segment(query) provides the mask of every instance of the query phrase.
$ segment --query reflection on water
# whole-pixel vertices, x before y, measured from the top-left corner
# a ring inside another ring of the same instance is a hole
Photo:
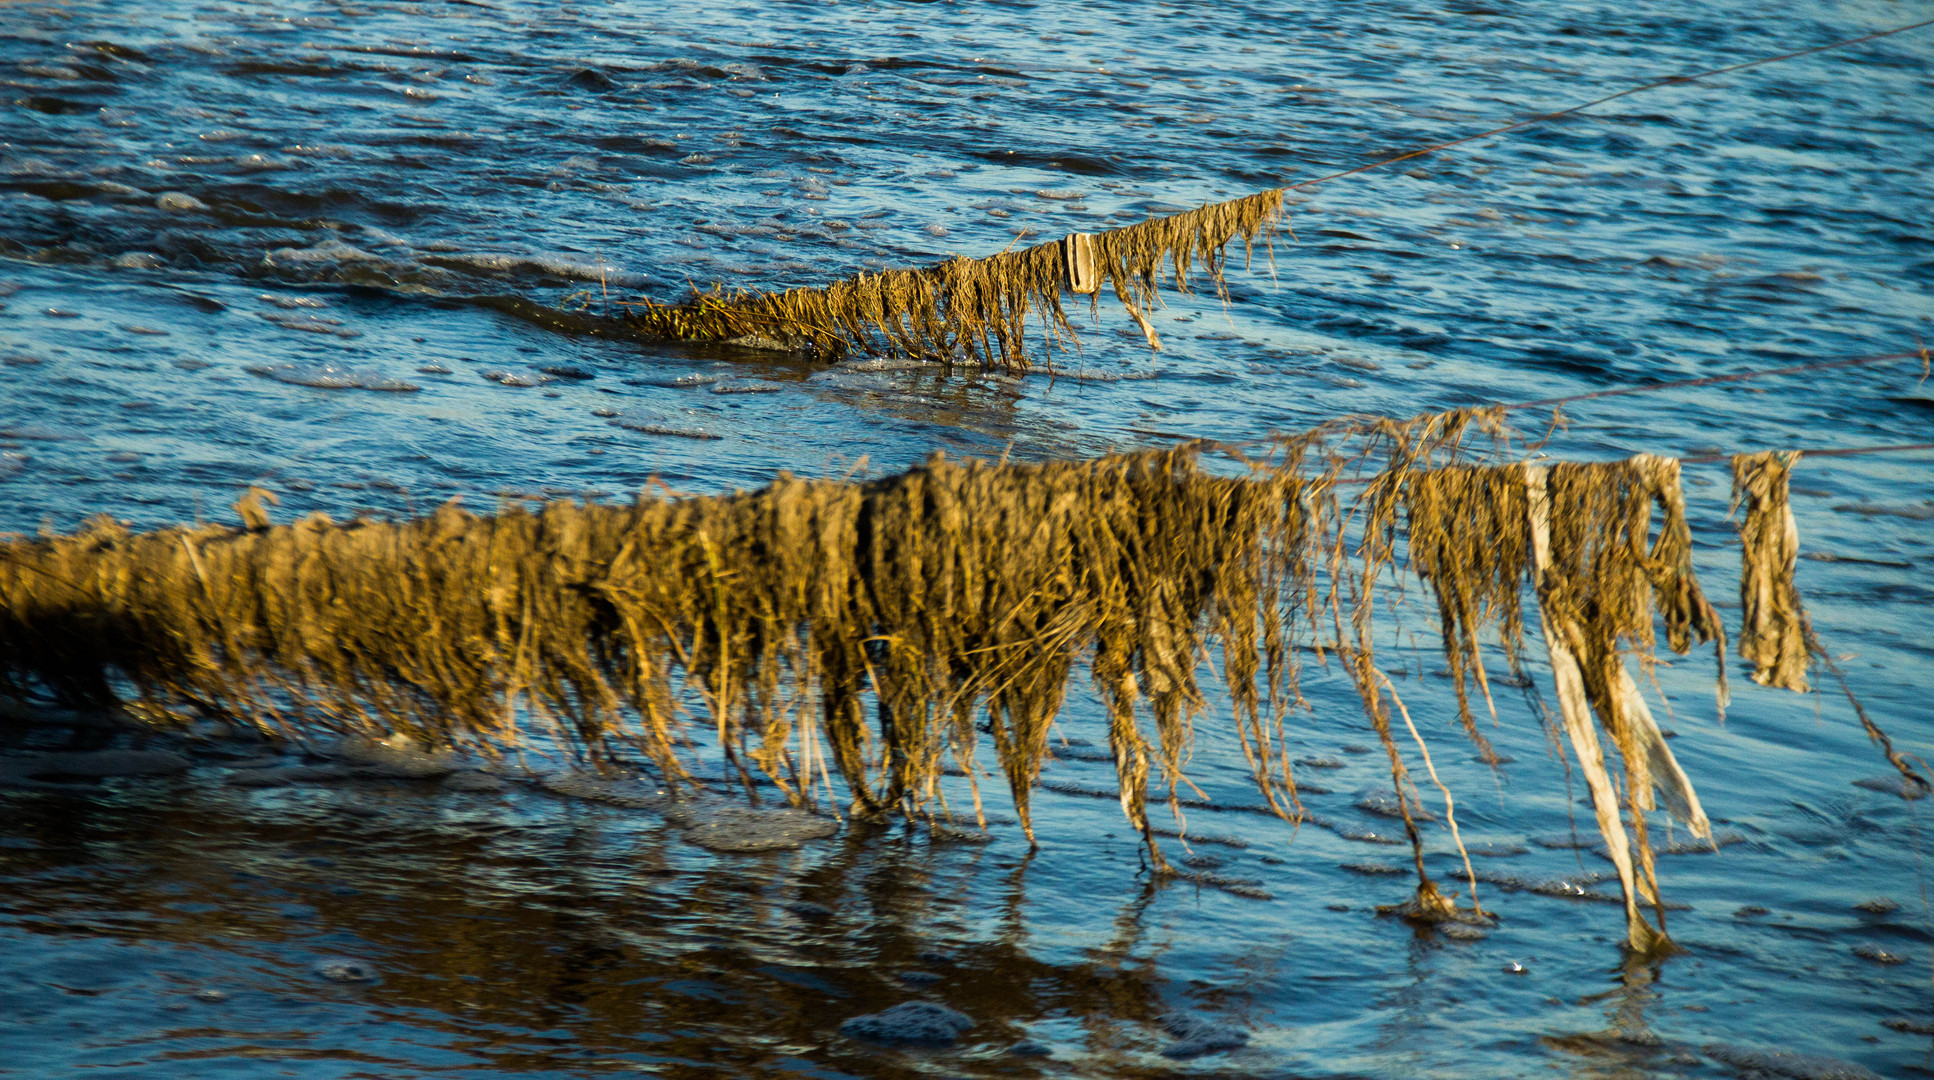
[[[1293,197],[1288,235],[1219,301],[1177,297],[1155,316],[1165,351],[1104,311],[1048,377],[951,376],[900,363],[823,366],[731,348],[690,349],[630,341],[598,316],[641,289],[663,300],[694,284],[794,285],[1111,226],[1347,166],[1643,79],[1816,45],[1907,17],[1864,0],[1789,11],[1666,2],[1580,7],[1001,4],[679,5],[86,2],[7,5],[0,62],[0,529],[67,528],[100,511],[146,526],[220,514],[249,483],[272,489],[283,513],[393,514],[530,496],[624,497],[656,478],[683,492],[912,465],[933,451],[1036,458],[1298,427],[1354,411],[1395,414],[1904,349],[1932,333],[1927,37],[1903,36],[1643,97]],[[1313,673],[1310,715],[1292,733],[1315,819],[1301,832],[1257,814],[1190,808],[1180,862],[1232,884],[1146,881],[1094,746],[1067,745],[1037,792],[1038,854],[1000,825],[991,844],[863,826],[779,855],[708,855],[655,816],[513,785],[495,794],[392,779],[253,789],[229,778],[269,749],[215,739],[178,742],[188,773],[0,793],[0,1072],[401,1077],[439,1073],[899,1076],[1912,1076],[1934,1071],[1922,805],[1854,783],[1887,772],[1840,706],[1743,686],[1723,727],[1693,663],[1659,672],[1679,755],[1730,845],[1660,855],[1678,956],[1652,967],[1620,967],[1602,859],[1571,841],[1578,811],[1532,710],[1504,708],[1501,773],[1439,753],[1498,928],[1468,941],[1374,917],[1407,890],[1373,794],[1384,787],[1346,679]],[[1904,746],[1926,754],[1931,481],[1922,455],[1805,461],[1794,489],[1811,613],[1876,716]],[[1925,442],[1929,394],[1905,365],[1581,404],[1550,450],[1577,457]],[[839,1034],[843,1021],[913,999],[948,1003],[975,1021],[951,1051],[875,1048]],[[1723,465],[1686,468],[1700,573],[1716,598],[1735,581]],[[1253,805],[1241,751],[1206,723],[1192,774],[1222,807]],[[56,748],[66,729],[6,727],[0,776],[23,750]],[[1189,1058],[1175,1013],[1247,1044]],[[1070,738],[1105,739],[1093,698],[1075,693],[1063,721]],[[1452,736],[1445,694],[1404,691],[1422,726]],[[334,957],[374,965],[375,982],[332,982],[315,965]],[[1431,873],[1452,883],[1462,861],[1433,833]],[[1408,676],[1446,690],[1427,653]]]

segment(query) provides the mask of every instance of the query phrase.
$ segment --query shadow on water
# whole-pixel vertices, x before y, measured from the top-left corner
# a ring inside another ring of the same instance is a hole
[[[1162,1012],[1158,965],[1135,956],[1154,886],[1142,885],[1117,904],[1114,938],[1080,962],[1037,960],[1026,924],[1027,861],[926,845],[901,828],[856,828],[823,850],[772,856],[708,856],[652,824],[517,795],[490,807],[383,783],[239,798],[232,791],[155,781],[84,794],[4,794],[5,935],[15,948],[97,957],[111,943],[139,953],[138,970],[77,961],[67,975],[78,998],[226,997],[193,1005],[220,1018],[107,1042],[122,1062],[269,1059],[339,1060],[420,1069],[436,1065],[409,1048],[434,1044],[450,1065],[518,1072],[620,1072],[647,1066],[680,1075],[787,1075],[827,1068],[872,1077],[926,1075],[925,1057],[858,1044],[836,1033],[842,1020],[914,999],[942,1000],[975,1019],[964,1050],[946,1056],[982,1075],[1061,1074],[1061,1066],[1000,1054],[1044,1017],[1068,1018],[1115,1075],[1160,1075],[1124,1059],[1122,1026],[1144,1025]],[[406,1018],[417,1033],[404,1043],[364,1044],[344,1023],[356,1016]],[[311,966],[337,954],[372,964],[380,978],[366,986],[331,986]],[[23,1032],[48,1021],[18,986],[9,995]],[[986,903],[997,913],[998,931],[983,938],[972,929]]]

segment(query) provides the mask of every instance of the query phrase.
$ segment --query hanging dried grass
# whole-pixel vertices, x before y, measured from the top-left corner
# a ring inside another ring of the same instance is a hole
[[[1816,659],[1835,679],[1866,732],[1902,777],[1910,791],[1925,792],[1933,785],[1907,761],[1854,695],[1843,671],[1819,640],[1804,609],[1794,581],[1798,544],[1797,526],[1791,507],[1789,485],[1791,469],[1801,457],[1798,451],[1737,454],[1732,458],[1734,512],[1745,506],[1740,520],[1742,624],[1739,652],[1755,666],[1751,678],[1763,685],[1808,692],[1808,669]]]
[[[1752,664],[1751,678],[1758,684],[1804,692],[1809,689],[1807,675],[1810,659],[1799,596],[1793,580],[1798,552],[1798,531],[1790,504],[1789,483],[1791,469],[1801,455],[1797,452],[1765,452],[1732,456],[1734,512],[1744,509],[1739,528],[1743,547],[1741,577],[1742,622],[1738,642],[1739,655]]]
[[[1070,673],[1085,656],[1110,707],[1126,812],[1145,828],[1144,789],[1152,768],[1172,794],[1203,695],[1195,673],[1211,642],[1219,640],[1235,677],[1242,736],[1273,804],[1294,792],[1255,678],[1275,697],[1290,680],[1289,614],[1276,598],[1304,562],[1302,479],[1285,470],[1219,478],[1200,471],[1188,450],[1068,463],[997,465],[935,458],[924,467],[870,485],[781,477],[765,490],[718,498],[642,498],[627,509],[560,502],[480,518],[452,504],[419,521],[334,523],[320,515],[272,527],[256,492],[237,505],[246,527],[197,526],[134,534],[103,517],[76,534],[0,544],[0,685],[17,696],[40,684],[69,699],[105,705],[130,688],[134,710],[161,721],[181,706],[292,736],[317,729],[499,750],[519,743],[532,722],[595,761],[626,745],[649,755],[670,781],[682,779],[683,714],[696,707],[747,782],[762,773],[792,802],[810,800],[819,742],[863,809],[921,812],[937,799],[945,760],[971,765],[979,720],[985,719],[1023,820]],[[863,697],[877,700],[878,723],[868,724]]]
[[[1299,705],[1297,649],[1343,660],[1388,757],[1420,879],[1405,913],[1422,919],[1470,918],[1425,875],[1409,765],[1394,733],[1387,694],[1454,815],[1424,738],[1375,660],[1382,577],[1401,557],[1433,593],[1466,735],[1489,752],[1469,708],[1469,681],[1490,697],[1479,642],[1493,634],[1514,671],[1521,661],[1523,577],[1533,575],[1565,720],[1624,881],[1638,947],[1664,940],[1636,914],[1639,899],[1659,908],[1644,821],[1656,798],[1702,836],[1706,819],[1625,666],[1628,652],[1649,664],[1659,620],[1675,652],[1724,635],[1693,575],[1676,462],[1647,456],[1605,465],[1475,466],[1463,461],[1474,433],[1507,438],[1499,411],[1463,410],[1399,421],[1357,417],[1284,439],[1231,475],[1204,471],[1193,448],[1039,464],[959,462],[937,455],[920,469],[866,483],[781,477],[762,490],[710,498],[641,497],[627,508],[561,502],[478,517],[452,504],[419,521],[334,523],[320,514],[276,527],[258,490],[238,503],[243,528],[203,525],[134,533],[102,517],[75,534],[0,540],[0,690],[103,704],[120,699],[158,723],[199,712],[293,736],[321,730],[503,751],[537,728],[595,764],[626,748],[650,757],[673,790],[689,779],[680,755],[700,719],[756,800],[761,776],[794,805],[831,796],[836,771],[857,812],[953,816],[940,780],[951,763],[973,776],[979,738],[987,734],[1024,827],[1068,679],[1084,662],[1106,708],[1122,806],[1161,870],[1149,791],[1178,811],[1193,728],[1210,704],[1199,671],[1218,651],[1235,727],[1263,797],[1283,817],[1301,816],[1283,726]],[[1636,869],[1597,728],[1619,752]],[[1771,564],[1772,586],[1790,588],[1791,561]]]
[[[852,353],[914,356],[948,363],[967,361],[1012,372],[1031,367],[1025,340],[1031,315],[1039,323],[1043,353],[1077,338],[1061,299],[1064,290],[1094,291],[1106,284],[1141,327],[1152,348],[1161,345],[1145,314],[1157,304],[1162,282],[1186,294],[1205,276],[1222,296],[1227,245],[1240,238],[1248,262],[1259,239],[1266,244],[1282,214],[1283,190],[1276,189],[1116,229],[1083,235],[1088,241],[1072,245],[1058,240],[978,259],[959,257],[927,267],[858,275],[826,286],[771,292],[755,290],[698,292],[678,303],[629,302],[627,320],[642,333],[671,339],[743,343],[810,351],[833,360]]]

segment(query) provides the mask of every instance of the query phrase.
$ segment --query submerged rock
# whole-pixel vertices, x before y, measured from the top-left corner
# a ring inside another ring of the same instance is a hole
[[[503,779],[483,772],[472,770],[464,770],[451,773],[444,778],[441,786],[449,790],[478,793],[492,793],[504,791],[508,786]]]
[[[311,970],[317,975],[330,981],[349,984],[368,983],[376,981],[379,976],[375,966],[365,961],[347,958],[326,958],[315,963]]]
[[[189,763],[175,755],[158,752],[163,756],[150,758],[140,751],[102,751],[94,753],[64,754],[35,754],[16,757],[0,757],[0,788],[52,791],[87,791],[90,786],[70,781],[120,776],[157,775],[181,771]]]
[[[924,1001],[911,1001],[894,1006],[879,1013],[856,1016],[840,1024],[840,1033],[850,1038],[888,1046],[948,1047],[954,1045],[960,1034],[974,1027],[974,1021],[963,1013],[941,1004]]]
[[[343,738],[335,747],[331,755],[358,766],[359,771],[366,775],[416,779],[445,776],[464,767],[464,756],[453,750],[426,751],[416,740],[404,735],[394,735],[382,742],[356,737]]]
[[[990,833],[935,823],[930,823],[929,830],[931,838],[937,843],[985,844],[992,843],[996,838]]]
[[[60,776],[99,778],[131,776],[166,775],[185,771],[190,765],[187,759],[167,751],[155,750],[101,750],[97,751],[42,754],[29,759],[26,775],[38,778]]]
[[[1786,1078],[1793,1080],[1880,1080],[1879,1075],[1861,1065],[1834,1058],[1783,1051],[1771,1051],[1720,1044],[1709,1044],[1699,1049],[1711,1059],[1756,1076]]]
[[[699,804],[683,806],[667,812],[667,819],[685,828],[685,839],[709,850],[730,853],[751,853],[798,848],[808,841],[828,837],[837,832],[838,824],[834,819],[800,809],[762,809],[730,804]]]
[[[1030,1058],[1044,1058],[1052,1056],[1052,1050],[1044,1044],[1033,1039],[1024,1039],[1008,1047],[1004,1053],[1009,1057]]]
[[[1354,873],[1369,876],[1391,876],[1402,875],[1410,873],[1405,867],[1390,864],[1359,862],[1338,864],[1341,869]]]
[[[610,779],[591,772],[572,771],[543,777],[538,782],[544,790],[563,797],[584,799],[634,809],[663,809],[668,802],[656,785],[634,779]]]
[[[355,774],[344,767],[333,765],[237,769],[226,780],[232,786],[250,788],[323,785],[343,782],[354,778]]]
[[[1159,1022],[1164,1030],[1175,1040],[1161,1050],[1162,1056],[1175,1060],[1186,1060],[1245,1047],[1250,1039],[1248,1033],[1236,1028],[1214,1024],[1184,1013],[1171,1013],[1162,1017]]]
[[[1532,843],[1549,850],[1580,850],[1595,847],[1602,841],[1594,834],[1574,832],[1567,834],[1552,834],[1535,838]]]
[[[1357,793],[1355,804],[1357,808],[1369,813],[1390,818],[1402,818],[1404,803],[1408,801],[1411,820],[1434,821],[1434,816],[1414,800],[1400,800],[1396,793],[1387,789],[1367,789]]]

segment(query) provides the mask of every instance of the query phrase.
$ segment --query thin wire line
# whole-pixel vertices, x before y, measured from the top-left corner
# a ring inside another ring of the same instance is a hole
[[[1494,406],[1506,410],[1520,410],[1561,405],[1582,400],[1680,389],[1831,369],[1864,366],[1906,359],[1922,360],[1924,375],[1934,357],[1934,350],[1924,346],[1916,351],[1824,361],[1786,367],[1613,388],[1567,396]],[[1134,434],[1174,439],[1216,448],[1235,450],[1267,444],[1273,437],[1227,441],[1144,428],[1129,427],[1124,430]],[[1838,450],[1810,450],[1802,452],[1810,456],[1848,456],[1853,454],[1888,451],[1909,451],[1934,448],[1934,443],[1917,443]],[[1681,458],[1686,464],[1721,460],[1729,454]]]
[[[1762,369],[1741,373],[1635,385],[1499,406],[1506,409],[1516,410],[1560,405],[1583,400],[1742,381],[1760,378],[1839,368],[1863,366],[1904,359],[1920,359],[1926,364],[1930,351],[1924,348],[1916,351],[1819,362],[1772,369]]]
[[[1690,82],[1714,76],[1858,44],[1934,25],[1934,18],[1828,44],[1685,75],[1675,76],[1628,88],[1587,102],[1484,131],[1407,152],[1403,154],[1287,186],[1284,190],[1298,190],[1425,155],[1465,143],[1483,139],[1549,121],[1627,96],[1656,88]]]
[[[1801,449],[1801,463],[1811,458],[1856,456],[1868,454],[1934,450],[1934,442],[1884,445],[1822,450]],[[1734,455],[1723,453],[1684,457],[1679,459],[1682,464],[1700,464],[1728,460]]]

